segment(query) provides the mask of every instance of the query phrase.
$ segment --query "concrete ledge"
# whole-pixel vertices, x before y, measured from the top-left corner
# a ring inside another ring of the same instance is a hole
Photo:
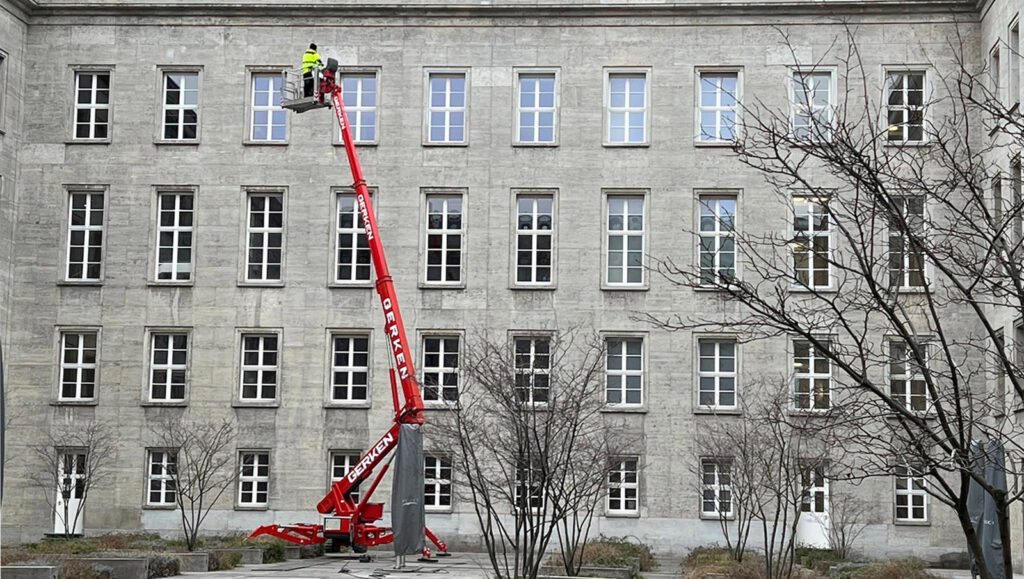
[[[183,553],[167,553],[178,559],[180,564],[180,571],[185,572],[207,572],[209,563],[209,554],[205,552],[187,552]]]
[[[221,548],[209,550],[211,553],[224,552],[235,553],[239,554],[241,558],[238,564],[247,565],[254,565],[263,564],[263,552],[261,549],[245,548]]]
[[[302,559],[302,547],[298,545],[290,546],[292,545],[286,545],[284,548],[285,552],[285,556],[286,560],[297,559]]]
[[[126,558],[104,557],[88,557],[80,559],[88,563],[93,566],[102,566],[111,569],[110,579],[148,579],[148,558]]]
[[[0,567],[0,574],[5,579],[58,579],[58,569],[54,566],[22,566],[14,565],[12,566],[4,566]]]
[[[632,567],[607,567],[585,566],[580,569],[578,577],[587,577],[595,579],[632,579],[634,570]],[[564,577],[562,568],[545,566],[540,569],[540,573],[538,577],[543,577],[547,579],[560,579]]]

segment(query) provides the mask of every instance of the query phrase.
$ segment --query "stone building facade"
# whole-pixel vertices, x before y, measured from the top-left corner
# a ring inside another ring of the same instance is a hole
[[[222,501],[205,526],[209,531],[250,529],[268,522],[310,521],[333,472],[387,429],[391,415],[381,311],[359,256],[345,190],[351,179],[331,118],[324,111],[295,115],[274,109],[279,70],[294,67],[310,40],[341,63],[358,117],[361,155],[418,365],[454,352],[475,329],[533,337],[576,324],[593,327],[624,353],[621,402],[607,408],[612,425],[640,435],[634,462],[637,501],[600,516],[595,532],[637,537],[665,553],[718,541],[718,519],[703,515],[694,430],[699,421],[714,420],[700,396],[700,358],[711,364],[711,395],[719,413],[742,408],[744,381],[759,371],[789,372],[786,340],[738,343],[735,336],[664,333],[634,319],[633,311],[713,317],[730,313],[715,295],[673,286],[632,262],[638,255],[697,259],[697,247],[682,231],[698,228],[701,209],[734,212],[737,226],[755,232],[786,226],[788,209],[768,193],[762,177],[737,163],[727,143],[728,92],[786,108],[794,66],[815,64],[826,76],[823,99],[841,94],[833,42],[852,21],[876,86],[887,69],[953,67],[947,39],[959,32],[979,55],[1003,37],[1019,8],[1010,0],[890,2],[496,2],[472,6],[433,1],[406,7],[364,0],[303,6],[262,2],[159,4],[141,2],[0,0],[0,336],[4,347],[8,413],[4,540],[32,540],[53,529],[53,515],[29,482],[34,463],[27,448],[55,426],[96,419],[116,426],[120,443],[114,477],[89,499],[85,529],[176,530],[176,516],[150,494],[153,464],[162,461],[147,424],[168,412],[234,417],[239,425],[238,452],[267,466]],[[897,520],[893,480],[869,480],[856,490],[875,504],[863,547],[870,552],[936,556],[961,544],[954,516],[935,503],[921,517]],[[469,506],[457,499],[430,512],[427,524],[454,542],[473,542],[475,521]],[[441,364],[423,371],[455,375],[455,366]]]

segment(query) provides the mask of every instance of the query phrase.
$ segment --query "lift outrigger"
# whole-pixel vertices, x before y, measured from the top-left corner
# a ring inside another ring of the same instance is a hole
[[[369,449],[342,479],[334,482],[327,493],[317,504],[317,511],[324,516],[319,524],[298,523],[287,525],[269,524],[258,527],[249,536],[271,535],[301,545],[327,543],[327,551],[337,552],[342,547],[350,547],[354,552],[364,553],[368,547],[391,543],[394,539],[393,529],[375,524],[383,515],[383,503],[368,501],[392,463],[384,460],[396,447],[403,424],[422,425],[424,421],[423,404],[413,364],[413,355],[408,342],[391,276],[389,272],[377,224],[350,131],[338,77],[338,62],[329,58],[327,65],[318,75],[314,70],[312,95],[305,95],[302,77],[299,71],[282,72],[282,107],[299,113],[320,108],[332,108],[342,136],[352,175],[357,208],[362,220],[376,278],[376,288],[380,298],[385,320],[384,330],[389,347],[389,375],[393,402],[394,422],[390,429]],[[424,526],[425,537],[437,547],[439,556],[448,555],[446,544]],[[360,501],[353,498],[353,493],[362,482],[370,478],[376,469],[377,473]],[[423,548],[423,557],[429,557],[431,552],[428,546]]]

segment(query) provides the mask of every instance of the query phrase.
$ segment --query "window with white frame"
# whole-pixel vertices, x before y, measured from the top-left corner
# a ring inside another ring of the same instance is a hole
[[[1001,93],[1002,86],[1001,75],[1000,50],[1000,44],[998,41],[989,52],[989,71],[991,79],[991,83],[992,93],[997,101],[1002,102]]]
[[[239,453],[240,459],[240,468],[238,482],[239,493],[238,498],[238,506],[243,507],[266,507],[268,503],[268,496],[270,475],[269,460],[269,452],[244,451]]]
[[[59,400],[72,402],[91,401],[95,399],[95,390],[97,383],[97,354],[98,334],[94,331],[67,331],[61,333],[61,376]]]
[[[360,451],[331,451],[330,460],[331,484],[341,480],[360,462],[361,455]],[[359,484],[350,488],[350,495],[354,502],[360,501]]]
[[[514,341],[514,387],[519,401],[525,404],[547,404],[550,397],[550,340],[545,337],[516,337]]]
[[[81,500],[85,498],[87,477],[90,477],[88,449],[74,448],[64,448],[56,448],[58,453],[57,476],[58,486],[57,493],[59,498],[74,499]],[[73,511],[68,514],[67,521],[61,509],[56,509],[57,524],[62,526],[64,530],[70,530],[80,522],[82,517]]]
[[[606,404],[617,406],[640,406],[643,402],[643,340],[639,338],[625,338],[614,337],[606,339]]]
[[[105,140],[109,138],[110,106],[110,87],[111,73],[107,71],[81,71],[75,73],[75,85],[76,89],[74,117],[74,140]]]
[[[466,73],[429,73],[428,78],[429,95],[428,110],[428,143],[466,143],[466,133],[467,112]]]
[[[916,469],[907,465],[900,465],[895,468],[895,522],[928,522],[928,504],[927,483],[925,477]]]
[[[194,197],[191,192],[159,192],[158,198],[156,265],[156,280],[161,281],[191,281],[193,237]]]
[[[424,458],[424,507],[433,510],[449,510],[452,505],[452,463],[450,458],[445,456],[426,454]]]
[[[377,141],[377,75],[372,72],[348,72],[339,74],[342,91],[342,96],[349,122],[350,133],[354,143],[373,143]]]
[[[1011,158],[1010,167],[1011,207],[1015,208],[1019,208],[1024,201],[1024,197],[1022,197],[1022,177],[1021,158],[1019,154]],[[1018,243],[1024,240],[1024,215],[1018,210],[1012,221],[1011,226],[1014,242]]]
[[[187,362],[189,334],[183,333],[153,332],[151,336],[150,377],[150,401],[159,402],[168,402],[183,401],[185,397],[187,374]]]
[[[240,398],[244,401],[272,401],[276,399],[279,380],[279,337],[275,334],[242,334],[241,339],[242,346],[241,359],[241,381]]]
[[[520,72],[517,79],[517,142],[524,144],[554,144],[556,137],[556,74],[552,73]]]
[[[162,139],[167,140],[177,140],[186,141],[198,139],[199,85],[199,72],[165,72],[163,76],[163,100]]]
[[[539,460],[535,459],[531,460],[522,459],[517,465],[516,470],[514,500],[516,509],[528,509],[537,511],[544,508],[545,498],[544,488],[545,478],[544,470]]]
[[[832,377],[831,362],[818,347],[805,340],[798,340],[793,342],[793,370],[794,408],[800,410],[827,410],[831,407]]]
[[[554,241],[553,222],[553,195],[519,194],[516,198],[516,285],[550,285],[553,280],[553,245]]]
[[[648,76],[645,72],[608,72],[607,77],[607,107],[606,114],[607,121],[606,143],[611,144],[642,144],[647,142]]]
[[[887,138],[890,143],[918,143],[924,141],[925,93],[926,75],[924,71],[888,71],[886,75],[887,121]]]
[[[701,459],[701,482],[702,488],[701,515],[705,517],[728,517],[733,514],[731,490],[731,461],[727,459]]]
[[[426,282],[432,284],[458,284],[463,281],[462,270],[462,258],[464,229],[463,214],[463,198],[461,194],[427,194],[426,199]]]
[[[105,196],[103,192],[93,191],[70,191],[69,196],[69,203],[66,280],[71,281],[99,281],[101,277],[104,243]]]
[[[831,139],[834,109],[833,74],[828,71],[794,71],[792,78],[792,135],[794,140],[812,142],[825,142]]]
[[[460,339],[458,335],[424,335],[423,340],[423,401],[428,402],[454,402],[458,401],[460,371],[459,367],[460,347]]]
[[[904,341],[893,340],[888,342],[889,356],[888,372],[890,385],[890,393],[894,402],[905,409],[915,412],[929,412],[932,407],[922,366],[927,366],[928,344],[916,344],[924,360],[913,352],[912,348]]]
[[[798,285],[814,289],[831,287],[831,233],[830,218],[827,205],[824,199],[810,197],[798,196],[793,198],[794,222],[794,239],[792,245],[795,281]]]
[[[351,402],[364,402],[368,400],[369,366],[369,336],[364,333],[354,335],[332,335],[331,401],[340,403]]]
[[[733,409],[737,408],[736,391],[736,355],[737,345],[734,339],[717,339],[705,338],[698,340],[698,403],[701,408]]]
[[[284,232],[283,207],[283,196],[278,193],[249,193],[248,198],[247,242],[246,261],[246,282],[264,282],[281,280],[283,236]]]
[[[699,78],[698,125],[699,129],[698,140],[705,143],[724,142],[731,142],[735,140],[739,97],[739,73],[735,71],[720,72],[716,71],[700,71]]]
[[[258,142],[284,142],[287,137],[287,110],[280,107],[282,84],[283,80],[281,73],[255,73],[251,74],[252,84],[250,131],[250,140]]]
[[[1020,102],[1020,31],[1019,20],[1015,19],[1008,29],[1008,57],[1009,79],[1008,83],[1009,99],[1009,107]]]
[[[825,466],[821,464],[805,465],[800,471],[801,483],[801,503],[800,508],[801,512],[826,513],[828,509],[828,482],[825,476]]]
[[[177,490],[176,486],[177,480],[177,452],[173,450],[150,450],[147,471],[147,506],[176,506]]]
[[[372,268],[371,256],[366,235],[365,225],[354,193],[342,192],[337,195],[336,246],[335,283],[357,283],[370,281]]]
[[[895,198],[892,201],[893,208],[898,214],[891,217],[889,228],[889,263],[890,287],[897,288],[923,287],[927,284],[925,266],[926,262],[924,250],[921,244],[921,240],[925,233],[926,220],[925,209],[925,197],[921,195],[914,195]]]
[[[637,514],[639,511],[638,458],[634,457],[612,459],[608,475],[608,491],[607,510],[608,514]]]
[[[609,195],[607,199],[606,242],[606,284],[610,286],[641,286],[645,283],[644,263],[645,241],[644,197],[639,195]]]
[[[736,215],[736,197],[717,195],[699,195],[699,244],[698,255],[701,283],[706,285],[727,284],[736,278],[736,260],[735,237]]]

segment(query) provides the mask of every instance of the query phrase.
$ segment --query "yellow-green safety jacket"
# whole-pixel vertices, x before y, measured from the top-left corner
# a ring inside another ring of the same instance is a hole
[[[308,73],[315,69],[319,69],[322,65],[320,56],[316,50],[308,49],[303,53],[302,68],[302,73]]]

